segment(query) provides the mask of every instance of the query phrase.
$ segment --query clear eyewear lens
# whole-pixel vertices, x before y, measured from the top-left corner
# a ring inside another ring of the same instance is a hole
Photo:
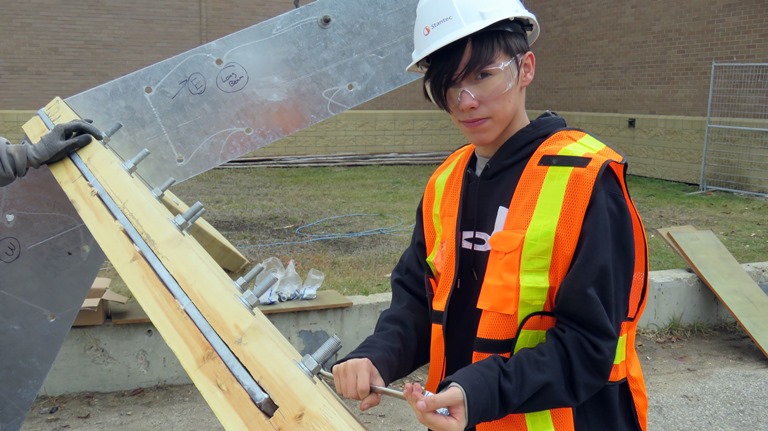
[[[453,106],[457,106],[461,103],[461,98],[465,92],[476,101],[480,102],[490,100],[499,96],[505,93],[513,87],[515,79],[517,75],[517,69],[510,66],[516,57],[498,65],[486,67],[463,81],[461,86],[450,87],[446,95],[449,101]]]

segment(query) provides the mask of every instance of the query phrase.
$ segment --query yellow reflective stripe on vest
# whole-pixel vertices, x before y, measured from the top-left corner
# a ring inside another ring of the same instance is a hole
[[[529,226],[526,232],[521,258],[520,279],[520,292],[518,318],[518,324],[527,316],[542,309],[549,290],[549,275],[556,231],[565,197],[566,190],[573,168],[565,167],[549,168],[544,179],[536,206]],[[557,155],[582,156],[588,152],[596,153],[606,146],[589,135],[585,135],[578,141],[562,148]]]
[[[624,361],[625,361],[626,357],[626,352],[627,334],[624,334],[619,337],[617,345],[616,353],[614,361],[614,365],[619,364]]]
[[[520,293],[518,315],[519,325],[526,316],[542,310],[550,287],[549,276],[556,231],[565,198],[565,193],[573,168],[559,167],[548,169],[525,237],[521,259],[520,278]],[[587,152],[597,153],[606,146],[587,134],[580,140],[561,149],[557,155],[582,156]],[[524,414],[528,431],[556,431],[550,410]],[[514,354],[523,348],[533,347],[545,341],[547,331],[539,330],[521,330],[516,342]]]
[[[438,275],[434,264],[434,259],[440,248],[440,240],[442,236],[443,228],[440,215],[440,209],[442,200],[447,182],[459,161],[463,158],[457,157],[439,176],[436,180],[435,185],[435,199],[431,211],[435,232],[435,243],[431,252],[427,258],[427,262],[434,276]]]
[[[513,354],[517,354],[520,349],[525,348],[531,348],[539,344],[543,343],[546,339],[546,330],[522,330],[517,338],[515,342],[515,346]]]
[[[553,424],[552,416],[549,410],[544,411],[529,413],[525,413],[525,419],[528,431],[555,431],[554,422]]]

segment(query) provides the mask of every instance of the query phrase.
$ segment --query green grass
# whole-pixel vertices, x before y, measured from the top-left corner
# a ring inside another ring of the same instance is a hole
[[[698,187],[685,184],[640,177],[630,177],[628,181],[631,194],[643,219],[648,237],[651,270],[657,270],[687,267],[684,262],[661,238],[655,229],[689,224],[699,229],[708,229],[713,231],[740,263],[759,262],[768,260],[768,235],[766,216],[768,212],[768,199],[723,192],[698,193]]]
[[[410,241],[410,230],[425,183],[435,166],[369,166],[363,167],[215,169],[174,187],[173,191],[188,204],[200,200],[206,207],[206,219],[255,263],[274,255],[286,263],[291,259],[295,260],[299,274],[303,277],[310,268],[319,269],[327,275],[323,288],[338,290],[347,295],[370,294],[389,290],[389,273]],[[628,180],[631,193],[643,218],[648,236],[652,270],[682,268],[687,266],[658,235],[657,228],[689,224],[701,229],[712,229],[740,263],[768,261],[768,234],[765,223],[768,212],[768,200],[720,192],[697,194],[697,186],[631,176]],[[390,228],[391,233],[365,236],[353,236],[357,233],[377,228]],[[327,234],[346,234],[350,237],[329,240],[307,241]],[[314,236],[300,235],[295,229],[305,225],[303,232]],[[311,225],[321,219],[329,219],[322,223]]]
[[[219,169],[207,172],[174,188],[174,192],[186,202],[202,201],[207,208],[206,219],[253,261],[258,262],[274,255],[285,263],[294,258],[300,276],[304,276],[311,267],[326,273],[324,288],[335,289],[347,295],[379,293],[389,290],[389,274],[409,242],[415,211],[425,184],[434,166],[396,167],[369,166],[358,168],[347,168]],[[348,236],[330,240],[313,240],[330,233]],[[359,234],[374,229],[386,229],[388,233],[363,236]]]

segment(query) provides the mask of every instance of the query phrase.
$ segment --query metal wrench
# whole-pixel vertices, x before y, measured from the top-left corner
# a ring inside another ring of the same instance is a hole
[[[371,391],[380,394],[385,395],[403,400],[406,400],[403,392],[385,387],[373,385],[371,385]],[[319,372],[320,375],[328,379],[333,380],[333,375],[331,372],[321,369]]]
[[[370,388],[372,392],[400,399],[405,400],[403,392],[385,387],[375,385],[371,385]],[[320,369],[319,374],[323,377],[333,380],[333,374],[325,370]],[[450,416],[449,410],[446,408],[440,408],[435,411],[438,413],[445,416]],[[434,395],[430,392],[425,390],[425,396],[429,396]]]
[[[300,362],[297,363],[304,371],[310,377],[318,376],[333,380],[333,374],[323,369],[322,364],[336,354],[341,347],[340,339],[335,334],[322,344],[319,349],[313,353],[305,355]],[[374,385],[370,385],[371,392],[396,398],[406,400],[405,396],[402,391]],[[435,411],[443,416],[449,416],[450,414],[447,408],[440,408]],[[424,391],[425,396],[429,396],[433,395],[430,391]]]

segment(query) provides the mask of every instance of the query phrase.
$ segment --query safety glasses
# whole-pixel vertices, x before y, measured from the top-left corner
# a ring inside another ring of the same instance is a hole
[[[514,58],[496,65],[491,65],[474,72],[468,76],[461,82],[447,89],[446,97],[449,109],[453,109],[458,107],[461,101],[462,96],[465,92],[476,101],[481,102],[493,99],[505,93],[512,88],[517,77],[517,68],[512,65],[518,58]],[[430,81],[425,81],[424,85],[431,102],[436,103],[431,91]]]

